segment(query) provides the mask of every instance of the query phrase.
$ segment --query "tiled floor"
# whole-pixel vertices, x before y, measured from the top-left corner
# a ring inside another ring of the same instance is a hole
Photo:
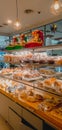
[[[0,115],[0,130],[14,130],[7,124],[9,123],[5,122],[5,121]]]

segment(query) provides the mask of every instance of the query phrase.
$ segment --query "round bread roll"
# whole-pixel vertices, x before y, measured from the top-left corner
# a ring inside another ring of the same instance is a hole
[[[32,90],[30,90],[27,92],[28,96],[34,96],[34,91]]]
[[[27,97],[27,93],[24,89],[21,93],[20,97],[22,98],[26,98]]]
[[[35,96],[28,96],[27,99],[27,101],[32,102],[36,102],[36,100]]]
[[[43,100],[43,97],[39,94],[35,94],[36,101],[37,100]]]

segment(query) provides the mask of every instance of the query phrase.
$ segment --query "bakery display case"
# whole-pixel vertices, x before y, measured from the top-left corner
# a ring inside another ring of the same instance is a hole
[[[60,96],[62,95],[62,82],[61,80],[62,74],[61,70],[62,66],[62,55],[60,55],[54,56],[52,51],[52,55],[49,55],[48,51],[57,50],[62,49],[62,45],[54,45],[56,46],[51,46],[39,48],[28,49],[24,50],[26,49],[19,51],[9,51],[10,53],[5,54],[4,57],[4,61],[10,64],[14,65],[13,68],[9,68],[3,69],[0,71],[0,75],[6,78],[10,78],[9,79],[17,81],[22,83],[26,83],[27,85],[31,85],[31,86],[41,90],[48,91],[48,92],[56,94]],[[58,68],[58,66],[60,68],[60,72]]]
[[[19,51],[9,51],[10,53],[5,55],[4,58],[5,62],[9,63],[15,66],[13,67],[15,68],[3,69],[0,74],[1,75],[3,76],[4,73],[4,77],[14,80],[31,85],[31,86],[36,88],[42,90],[55,94],[60,95],[58,96],[62,96],[62,81],[60,80],[62,76],[61,67],[62,69],[62,55],[60,54],[56,56],[53,55],[53,51],[53,50],[57,51],[56,50],[60,52],[61,48],[62,50],[62,45],[54,45],[56,46],[51,46],[39,48],[28,49],[24,50],[26,49]],[[49,55],[48,51],[52,51],[52,54],[50,55]],[[9,71],[9,75],[8,73]]]
[[[5,92],[8,95],[10,95],[10,99],[11,98],[15,100],[25,108],[29,109],[29,111],[30,111],[39,117],[47,122],[52,123],[52,126],[56,128],[59,128],[59,124],[61,129],[62,127],[62,89],[62,79],[61,81],[62,75],[62,55],[54,56],[52,51],[52,55],[48,55],[48,51],[54,50],[58,50],[58,49],[62,50],[62,45],[59,46],[55,45],[57,46],[52,47],[54,46],[40,48],[26,49],[19,51],[8,51],[11,53],[5,54],[4,59],[7,63],[14,65],[12,68],[5,68],[0,71],[0,90]],[[60,67],[60,72],[59,70]]]

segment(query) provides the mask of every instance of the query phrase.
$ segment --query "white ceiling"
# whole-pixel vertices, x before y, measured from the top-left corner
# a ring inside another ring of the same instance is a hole
[[[53,0],[18,0],[18,7],[19,19],[21,23],[21,28],[19,32],[28,28],[28,29],[33,27],[35,26],[42,25],[46,23],[48,23],[54,20],[62,19],[62,15],[60,14],[59,16],[55,16],[50,13],[50,7]],[[3,35],[11,34],[17,31],[14,27],[14,25],[13,25],[14,23],[16,19],[16,0],[0,0],[0,25],[1,25],[7,22],[8,19],[11,19],[13,22],[13,24],[11,25],[6,26],[2,27],[0,27],[0,34],[5,34]],[[26,9],[30,9],[34,10],[34,12],[30,14],[25,14],[24,11]],[[36,12],[41,11],[41,13],[39,14]],[[62,3],[62,0],[61,1]]]

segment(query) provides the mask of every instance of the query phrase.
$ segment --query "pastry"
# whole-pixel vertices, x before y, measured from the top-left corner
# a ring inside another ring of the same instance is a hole
[[[21,79],[22,77],[22,73],[20,72],[16,73],[13,75],[13,78],[17,79]]]
[[[45,69],[40,69],[39,71],[40,73],[50,75],[55,74],[55,72],[51,70],[45,70],[47,69],[43,70]]]
[[[62,87],[62,83],[58,81],[55,81],[54,84],[54,86],[58,87]]]
[[[56,78],[48,78],[50,79],[46,79],[44,82],[44,84],[51,87],[52,85],[52,83],[53,85],[56,80]]]
[[[30,90],[27,92],[28,96],[34,96],[34,91],[32,90]]]
[[[27,98],[27,94],[26,90],[22,90],[21,94],[20,95],[21,98],[25,98],[26,99]]]
[[[50,86],[51,84],[51,82],[49,80],[45,80],[44,83],[44,85]]]
[[[39,109],[42,109],[44,111],[50,111],[60,106],[61,104],[62,106],[62,102],[61,99],[52,98],[48,98],[46,99],[40,104],[39,105]],[[53,101],[53,99],[54,99],[54,100]]]
[[[49,103],[44,101],[44,103],[43,101],[40,105],[39,103],[39,109],[45,111],[51,111],[53,109],[53,105],[52,107],[51,103]]]
[[[55,62],[56,65],[62,65],[62,58],[60,59]]]
[[[37,100],[41,100],[42,102],[44,98],[39,94],[35,94],[35,99]]]
[[[27,99],[27,101],[32,102],[36,102],[37,101],[35,97],[36,96],[28,96]]]
[[[35,87],[38,87],[43,88],[44,86],[43,87],[43,82],[39,81],[35,84]]]
[[[46,60],[44,59],[40,59],[39,62],[41,64],[45,64],[46,62]]]
[[[54,64],[55,62],[53,58],[49,59],[48,60],[48,64]]]
[[[62,83],[58,81],[55,81],[54,83],[54,87],[56,91],[62,94]]]
[[[24,74],[24,76],[22,77],[27,78],[32,78],[34,77],[30,74]]]

